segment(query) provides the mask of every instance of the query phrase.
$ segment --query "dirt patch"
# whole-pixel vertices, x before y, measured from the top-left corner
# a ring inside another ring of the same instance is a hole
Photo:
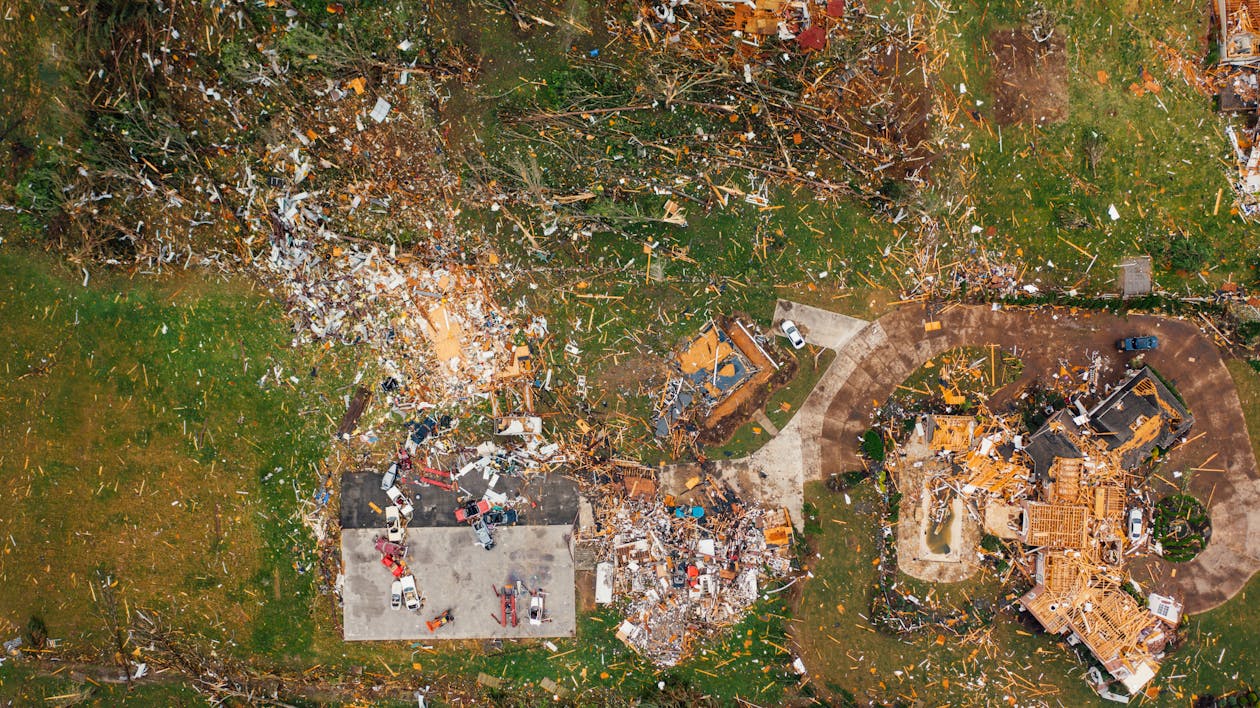
[[[596,608],[595,595],[595,571],[575,571],[576,597],[576,607],[578,612],[583,613],[593,612]]]
[[[1066,58],[1062,33],[1057,33],[1045,42],[1038,42],[1029,29],[998,30],[990,35],[987,42],[993,62],[993,71],[989,89],[993,98],[995,119],[1000,125],[1058,123],[1067,119],[1069,111],[1066,72]]]
[[[598,397],[599,392],[619,392],[633,393],[647,380],[663,380],[668,369],[664,357],[635,351],[626,355],[617,355],[602,364],[597,375],[590,377],[591,392],[593,397]]]

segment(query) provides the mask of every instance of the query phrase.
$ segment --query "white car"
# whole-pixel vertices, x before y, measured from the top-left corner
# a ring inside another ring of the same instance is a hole
[[[1127,531],[1130,542],[1135,543],[1141,539],[1143,534],[1143,528],[1142,511],[1138,507],[1130,510],[1127,520]]]
[[[403,583],[397,580],[392,583],[391,589],[390,604],[391,609],[396,610],[400,609],[402,603]]]
[[[398,477],[398,467],[397,463],[392,463],[382,477],[381,486],[382,491],[386,491],[396,484]]]
[[[790,342],[794,349],[800,349],[804,347],[806,343],[804,338],[794,322],[790,320],[782,320],[780,327],[782,332]]]
[[[400,579],[403,600],[408,610],[415,611],[419,609],[421,605],[414,575],[409,574],[404,576]]]
[[[539,590],[532,593],[528,613],[528,620],[531,625],[542,625],[544,621],[547,621],[545,615],[545,596],[543,591]]]
[[[388,538],[390,542],[402,544],[403,540],[402,519],[398,507],[391,505],[386,507],[385,512],[385,516]]]
[[[409,520],[413,517],[414,508],[410,500],[401,491],[397,486],[392,486],[385,492],[394,506],[398,507],[402,517]]]

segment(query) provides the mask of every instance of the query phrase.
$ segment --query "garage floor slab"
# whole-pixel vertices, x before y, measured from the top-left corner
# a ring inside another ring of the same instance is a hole
[[[418,613],[388,607],[392,575],[381,564],[373,543],[381,529],[342,529],[342,550],[345,572],[343,620],[345,641],[389,640],[557,637],[574,636],[576,626],[574,568],[569,546],[572,525],[518,526],[495,528],[495,547],[488,551],[475,544],[473,533],[467,526],[407,529],[408,565],[416,578],[424,602]],[[529,588],[545,590],[547,614],[553,619],[540,625],[530,625],[527,618],[528,596],[518,599],[519,626],[505,628],[499,624],[500,602],[493,589],[519,580]],[[424,622],[451,608],[455,620],[435,633],[428,632]]]

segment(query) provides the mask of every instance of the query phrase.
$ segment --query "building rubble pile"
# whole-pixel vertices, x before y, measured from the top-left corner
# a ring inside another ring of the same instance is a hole
[[[261,265],[286,297],[297,328],[294,344],[313,341],[335,341],[348,345],[365,344],[379,353],[379,366],[400,385],[395,395],[403,401],[399,408],[418,407],[425,403],[467,400],[489,389],[497,371],[506,366],[511,356],[509,337],[513,332],[513,322],[492,302],[486,282],[476,271],[455,266],[429,266],[373,248],[368,250],[288,236],[273,241],[269,256]],[[530,328],[545,335],[546,322],[537,319]]]
[[[1237,207],[1241,215],[1249,218],[1260,214],[1260,131],[1254,128],[1239,130],[1231,125],[1226,127],[1226,131],[1238,169],[1238,177],[1233,183],[1237,196]]]
[[[596,603],[617,603],[625,616],[616,634],[625,644],[660,666],[674,666],[693,650],[697,641],[739,621],[758,597],[764,583],[786,578],[793,571],[790,549],[792,530],[786,511],[742,503],[731,490],[710,480],[696,483],[686,504],[655,494],[655,482],[647,477],[625,476],[622,481],[604,484],[595,497],[595,530],[581,535],[580,542],[593,545],[597,556]]]

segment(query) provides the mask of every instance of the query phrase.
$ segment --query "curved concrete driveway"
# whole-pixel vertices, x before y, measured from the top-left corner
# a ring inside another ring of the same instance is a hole
[[[1233,382],[1214,343],[1192,322],[1152,316],[1121,317],[1089,312],[1070,315],[1064,310],[992,310],[986,307],[955,305],[934,318],[943,324],[938,332],[924,333],[925,312],[922,307],[904,307],[871,323],[846,341],[815,393],[827,398],[821,420],[800,420],[799,431],[821,427],[816,466],[808,464],[812,455],[799,455],[806,480],[861,467],[856,439],[869,427],[871,411],[927,360],[953,347],[997,344],[1006,349],[1016,348],[1025,365],[1024,379],[1056,373],[1060,359],[1083,364],[1095,351],[1103,355],[1117,378],[1124,364],[1113,348],[1116,339],[1137,334],[1158,334],[1162,342],[1159,349],[1148,356],[1148,362],[1176,385],[1197,420],[1191,435],[1207,434],[1173,451],[1163,470],[1199,468],[1215,452],[1211,467],[1226,471],[1194,473],[1189,488],[1199,499],[1209,500],[1214,536],[1206,549],[1193,561],[1178,565],[1176,575],[1163,572],[1169,565],[1156,561],[1144,564],[1156,589],[1173,592],[1184,599],[1187,613],[1201,612],[1216,607],[1240,591],[1260,566],[1260,477]],[[813,394],[788,427],[822,407]]]

